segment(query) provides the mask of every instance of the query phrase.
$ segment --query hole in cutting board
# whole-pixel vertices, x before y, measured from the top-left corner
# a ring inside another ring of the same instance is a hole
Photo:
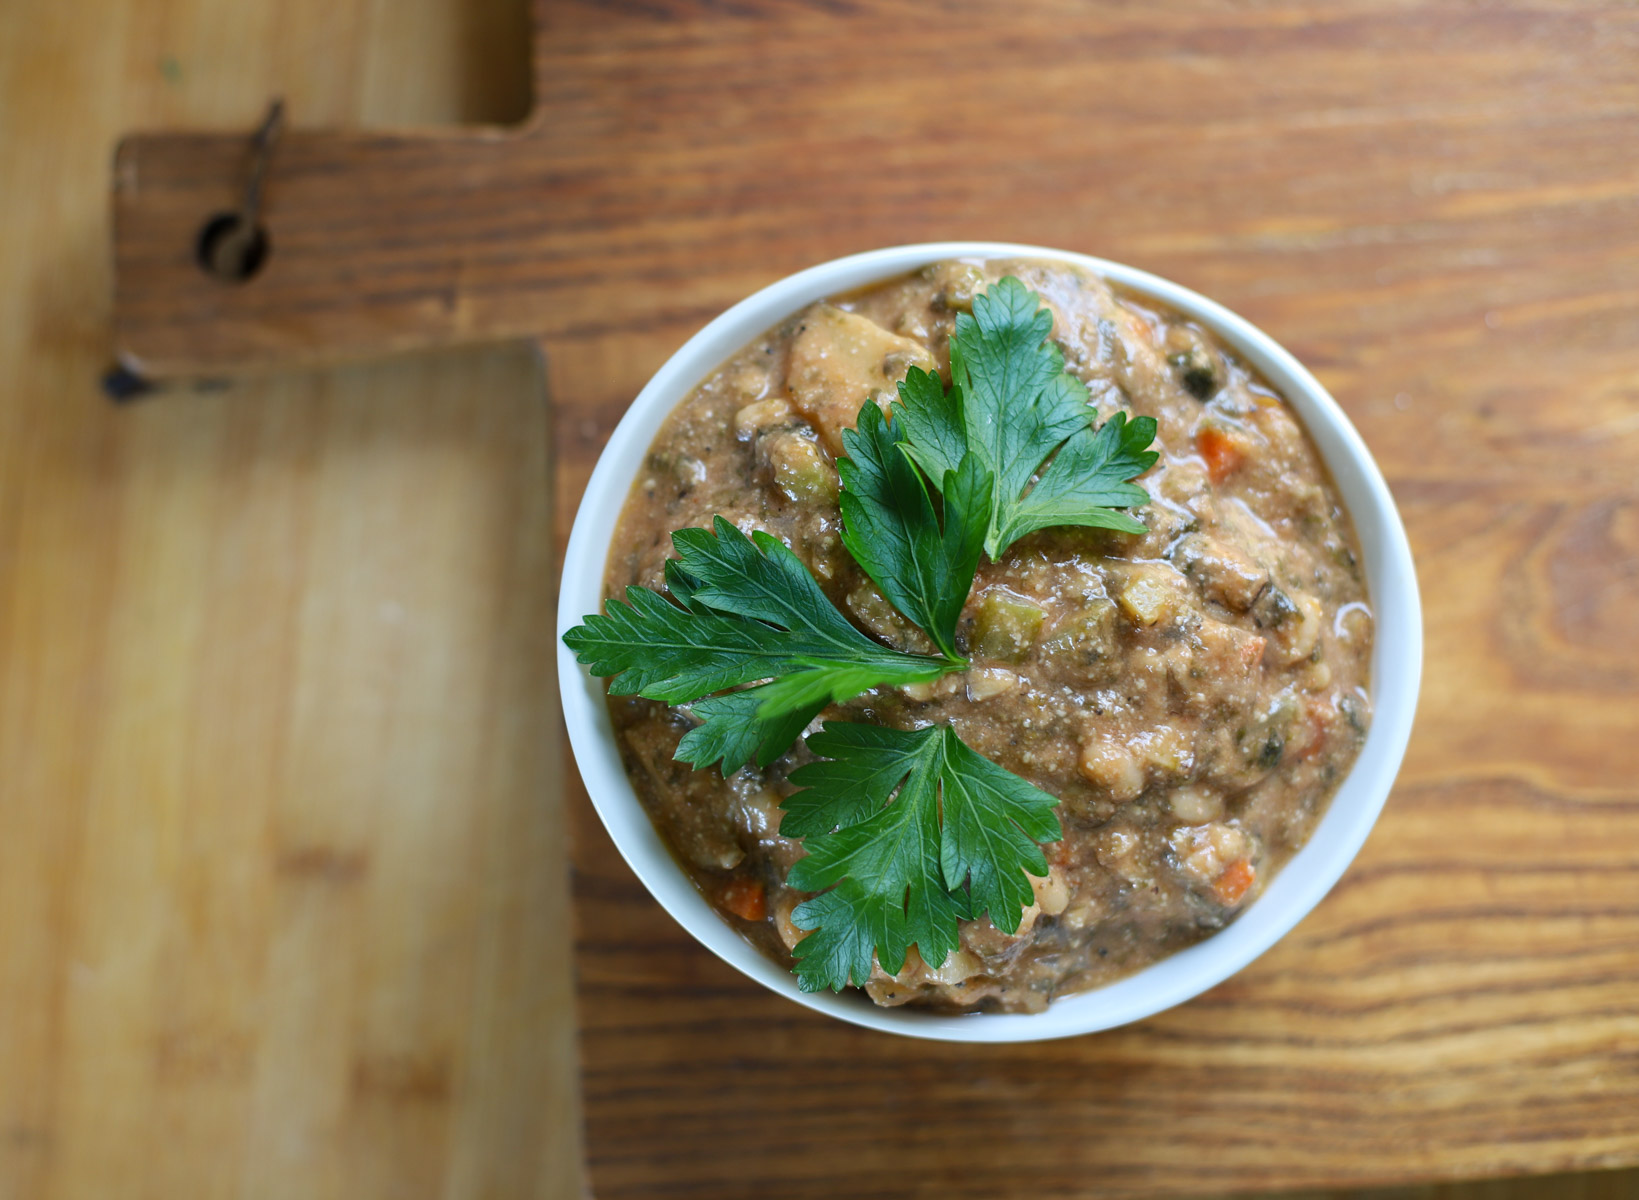
[[[215,278],[232,283],[246,282],[255,276],[265,263],[269,248],[269,237],[260,223],[252,225],[239,213],[220,213],[210,218],[201,229],[196,242],[196,259],[203,270]]]
[[[376,46],[366,49],[359,112],[364,124],[402,125],[412,123],[513,124],[527,119],[532,105],[532,31],[527,0],[496,0],[490,3],[452,3],[448,0],[405,0]],[[196,237],[194,258],[207,274],[225,283],[242,284],[252,280],[267,263],[272,241],[265,225],[254,220],[254,200],[245,212],[217,212],[206,219]],[[405,29],[419,25],[448,60],[445,71],[428,71],[424,45],[398,44]],[[276,100],[258,139],[258,158],[272,153],[270,130],[277,130],[282,104]],[[299,86],[293,89],[302,108],[312,103]],[[430,80],[444,80],[444,87],[428,86]],[[169,55],[165,61],[181,72]]]

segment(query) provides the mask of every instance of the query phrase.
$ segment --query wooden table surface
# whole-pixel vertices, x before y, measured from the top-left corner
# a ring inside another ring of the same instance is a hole
[[[282,5],[58,5],[0,16],[0,146],[9,224],[0,233],[0,1197],[568,1195],[576,1173],[558,794],[574,828],[581,1071],[588,1165],[599,1195],[1163,1194],[1536,1172],[1639,1163],[1639,486],[1639,15],[1630,5],[1100,4],[539,4],[534,120],[506,135],[314,136],[301,126],[519,117],[524,37],[507,5],[320,1]],[[1427,684],[1408,765],[1378,831],[1339,889],[1277,950],[1205,998],[1129,1030],[1051,1047],[977,1050],[903,1043],[829,1024],[751,987],[685,939],[621,868],[558,754],[550,673],[553,545],[606,432],[647,374],[703,319],[766,280],[841,251],[937,236],[1027,239],[1129,260],[1215,295],[1276,334],[1330,385],[1378,455],[1406,513],[1427,603]],[[158,373],[182,376],[526,335],[546,347],[550,422],[535,354],[520,347],[178,390],[115,413],[90,388],[109,345],[105,156],[120,132],[159,126],[233,128],[233,138],[145,140],[119,164],[121,350]],[[265,95],[284,90],[295,121],[268,209],[276,251],[266,274],[238,291],[205,291],[180,236],[225,195]],[[1552,1195],[1632,1190],[1633,1175],[1545,1185]]]

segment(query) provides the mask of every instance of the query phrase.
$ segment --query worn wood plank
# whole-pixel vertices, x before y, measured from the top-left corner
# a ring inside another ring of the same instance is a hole
[[[578,1194],[566,912],[549,610],[553,575],[547,418],[537,357],[527,348],[445,355],[205,389],[183,387],[125,409],[110,404],[97,385],[109,362],[109,150],[130,124],[252,125],[271,91],[282,90],[297,113],[338,122],[507,117],[528,74],[507,68],[506,1],[161,2],[0,6],[0,871],[0,1200],[569,1196]]]

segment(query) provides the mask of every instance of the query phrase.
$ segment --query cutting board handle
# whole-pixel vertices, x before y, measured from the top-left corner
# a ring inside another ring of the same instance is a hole
[[[123,369],[146,379],[206,376],[370,358],[393,352],[529,336],[540,332],[539,312],[525,297],[541,280],[538,268],[511,282],[505,276],[518,259],[508,250],[546,224],[552,182],[520,172],[517,157],[507,152],[525,131],[464,129],[427,133],[295,132],[284,134],[266,163],[258,220],[266,239],[247,279],[224,278],[201,252],[208,225],[242,211],[254,150],[248,135],[167,133],[130,136],[117,147],[113,187],[116,353]],[[484,298],[473,297],[468,285],[480,276],[490,280]],[[229,248],[255,257],[256,246]]]

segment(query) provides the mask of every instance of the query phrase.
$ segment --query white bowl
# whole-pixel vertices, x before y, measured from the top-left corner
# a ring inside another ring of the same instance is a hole
[[[1389,793],[1409,738],[1419,688],[1422,634],[1419,595],[1407,538],[1388,488],[1360,437],[1332,397],[1293,356],[1247,321],[1188,289],[1125,265],[1058,250],[1004,243],[952,242],[893,247],[837,259],[785,278],[732,307],[691,338],[653,376],[614,431],[590,478],[570,535],[558,604],[558,660],[564,715],[574,753],[592,802],[624,859],[660,904],[708,949],[758,982],[801,1005],[854,1024],[903,1035],[951,1041],[995,1043],[1046,1039],[1089,1033],[1139,1020],[1190,999],[1242,969],[1295,926],[1335,884],[1365,841]],[[1210,329],[1254,366],[1294,407],[1324,458],[1358,533],[1376,622],[1371,670],[1374,719],[1359,757],[1308,842],[1239,918],[1205,940],[1100,989],[1058,998],[1043,1013],[943,1015],[906,1008],[877,1008],[856,988],[840,994],[799,992],[795,976],[760,953],[714,912],[672,857],[628,782],[607,712],[603,682],[590,676],[563,644],[562,634],[601,607],[606,557],[618,517],[651,442],[666,415],[712,371],[764,332],[816,300],[896,277],[940,260],[1017,257],[1047,259],[1087,268],[1136,293],[1154,297]]]

